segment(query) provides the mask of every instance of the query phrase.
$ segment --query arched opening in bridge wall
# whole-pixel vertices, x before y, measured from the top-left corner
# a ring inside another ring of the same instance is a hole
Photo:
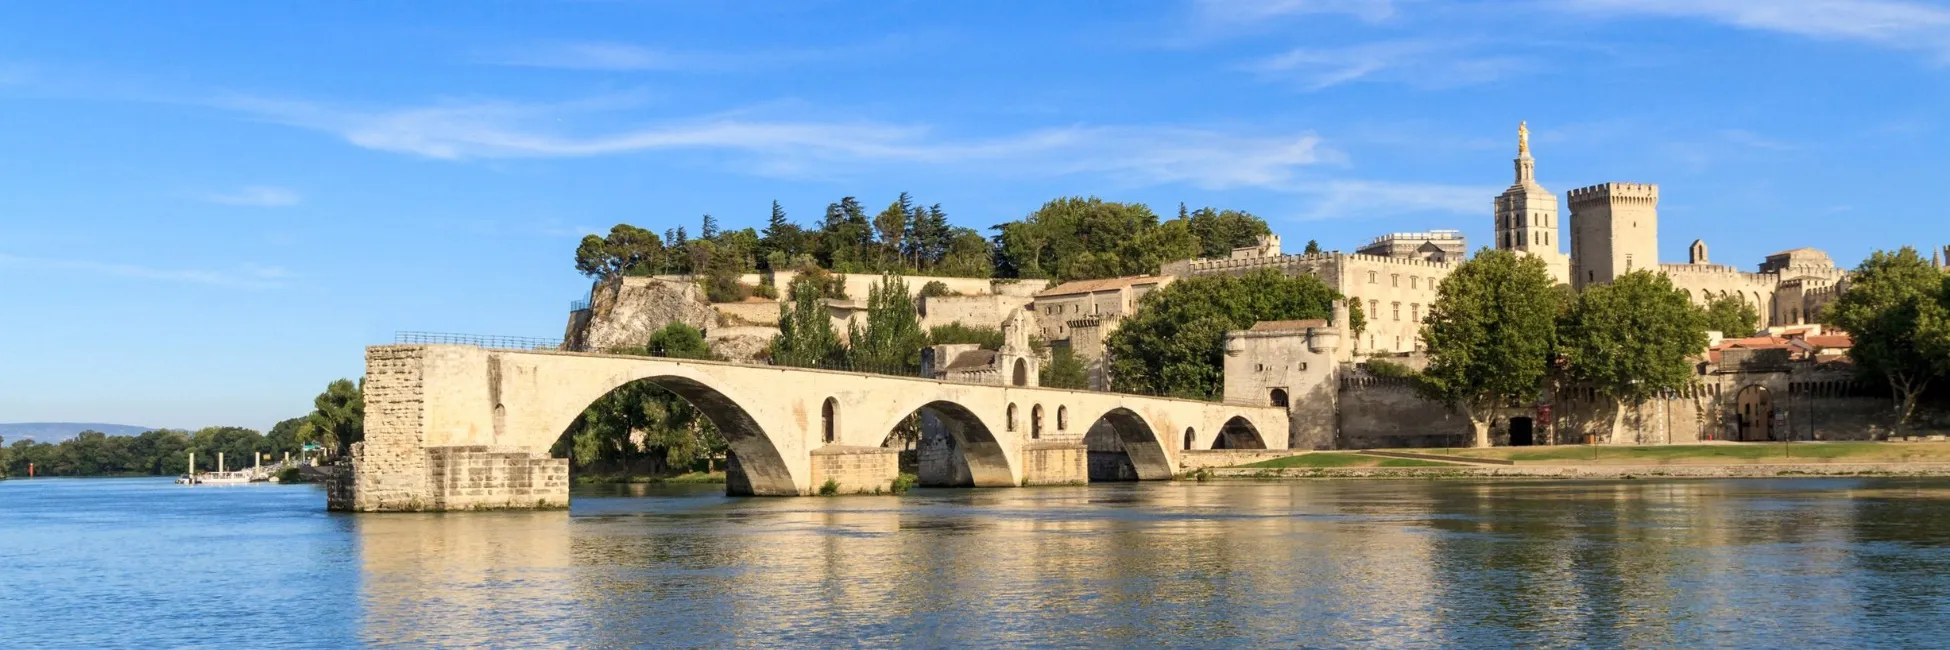
[[[593,401],[568,424],[550,451],[553,456],[571,458],[571,471],[659,476],[704,469],[726,471],[726,493],[736,495],[797,495],[799,490],[784,460],[763,430],[742,407],[713,387],[687,377],[655,376],[626,382]]]
[[[822,444],[832,444],[837,440],[838,424],[838,404],[836,398],[829,397],[823,402],[821,410]]]
[[[1225,423],[1213,443],[1213,449],[1267,449],[1266,444],[1254,425],[1243,417],[1235,416]]]
[[[1031,417],[1031,439],[1040,439],[1042,436],[1043,424],[1043,407],[1039,404],[1032,406]]]
[[[915,473],[920,485],[931,487],[998,487],[1015,485],[1008,462],[1001,445],[987,426],[973,413],[961,405],[946,401],[935,401],[923,405],[898,422],[884,446],[892,446],[900,436],[914,435],[912,458],[903,457],[901,471]],[[911,433],[902,430],[910,421],[914,424]]]
[[[1084,437],[1088,455],[1088,475],[1091,482],[1170,479],[1174,472],[1162,441],[1142,417],[1127,409],[1117,408],[1105,414],[1090,426]]]
[[[1270,390],[1269,399],[1271,405],[1277,407],[1289,407],[1289,399],[1287,391],[1281,388],[1275,388]]]
[[[1025,359],[1018,358],[1015,362],[1013,372],[1012,381],[1012,385],[1017,386],[1027,386],[1028,376],[1027,364]]]

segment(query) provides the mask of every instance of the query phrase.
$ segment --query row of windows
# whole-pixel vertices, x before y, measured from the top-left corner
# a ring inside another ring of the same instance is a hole
[[[1052,315],[1058,314],[1063,312],[1062,305],[1051,305],[1045,307],[1045,313]],[[1069,311],[1072,313],[1080,313],[1082,305],[1080,303],[1070,305],[1071,309]],[[1093,314],[1099,313],[1099,305],[1093,302],[1091,305]]]
[[[1409,276],[1409,288],[1413,289],[1417,289],[1421,288],[1424,278],[1416,276]],[[1402,274],[1391,274],[1391,287],[1401,287]],[[1374,271],[1368,271],[1368,284],[1378,284],[1378,272]],[[1426,277],[1427,287],[1432,290],[1438,287],[1437,279],[1434,277]]]
[[[1410,322],[1419,322],[1422,318],[1419,303],[1410,303]],[[1367,312],[1374,318],[1379,318],[1379,300],[1369,300]],[[1392,321],[1401,321],[1401,302],[1392,302]]]
[[[1032,407],[1031,422],[1031,439],[1039,439],[1043,428],[1044,416],[1044,409],[1042,405],[1038,404]],[[1006,421],[1005,425],[1007,430],[1012,432],[1017,430],[1018,408],[1016,404],[1012,403],[1007,406]],[[1067,406],[1059,406],[1057,413],[1056,429],[1060,431],[1067,430]]]

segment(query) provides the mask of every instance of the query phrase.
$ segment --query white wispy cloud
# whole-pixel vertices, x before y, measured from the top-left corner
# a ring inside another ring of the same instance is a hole
[[[204,201],[226,205],[260,207],[284,207],[296,205],[302,202],[303,198],[298,192],[285,188],[270,186],[246,186],[233,191],[204,194],[200,198]]]
[[[223,286],[266,288],[279,286],[290,275],[285,269],[245,264],[229,271],[198,269],[179,269],[159,268],[134,264],[77,259],[64,259],[18,256],[0,253],[0,265],[65,273],[77,273],[148,280]]]
[[[1744,28],[1826,39],[1851,40],[1891,47],[1931,51],[1950,61],[1950,8],[1935,4],[1894,0],[1562,0],[1556,7],[1604,15],[1644,15],[1698,19]]]
[[[1298,48],[1251,63],[1246,68],[1268,79],[1293,81],[1310,90],[1319,90],[1347,83],[1363,81],[1392,81],[1428,88],[1450,88],[1490,82],[1531,67],[1524,60],[1508,56],[1476,55],[1468,44],[1417,40],[1374,42],[1339,48]]]
[[[878,165],[921,165],[1006,175],[1098,174],[1141,183],[1187,183],[1208,188],[1273,187],[1290,181],[1301,167],[1344,160],[1311,132],[1272,133],[1171,126],[1066,126],[984,137],[953,137],[928,126],[857,120],[768,119],[733,113],[653,121],[632,127],[597,131],[562,126],[593,120],[564,119],[617,107],[616,103],[599,100],[550,104],[481,101],[374,110],[347,109],[305,102],[241,98],[222,103],[265,120],[331,133],[362,148],[447,160],[586,157],[683,150],[727,153],[738,157],[754,173],[785,176],[871,170]]]

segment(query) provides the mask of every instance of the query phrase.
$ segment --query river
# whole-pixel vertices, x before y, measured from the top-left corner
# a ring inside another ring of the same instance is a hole
[[[322,493],[312,486],[175,486],[167,478],[0,481],[0,647],[320,647],[380,646],[523,647],[1183,646],[1334,647],[1923,647],[1950,636],[1950,481],[1909,479],[1799,479],[1579,482],[1337,481],[1161,483],[985,490],[918,490],[904,497],[727,498],[714,486],[610,486],[577,490],[571,512],[347,515],[324,513]]]

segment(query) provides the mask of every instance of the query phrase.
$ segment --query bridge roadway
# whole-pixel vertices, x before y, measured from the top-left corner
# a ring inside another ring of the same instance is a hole
[[[952,476],[922,478],[983,487],[1087,482],[1089,449],[1122,449],[1130,458],[1126,473],[1145,480],[1171,478],[1181,450],[1214,448],[1287,448],[1290,420],[1286,408],[1035,387],[982,385],[863,373],[666,358],[549,351],[507,350],[458,345],[388,345],[367,349],[364,442],[355,445],[349,468],[328,489],[332,509],[362,511],[567,507],[567,459],[549,458],[551,448],[589,404],[626,383],[645,379],[695,404],[723,432],[735,457],[727,492],[756,495],[810,495],[831,479],[846,493],[889,485],[897,471],[897,451],[882,447],[895,427],[918,410],[929,434],[953,439],[936,447],[951,455]]]

